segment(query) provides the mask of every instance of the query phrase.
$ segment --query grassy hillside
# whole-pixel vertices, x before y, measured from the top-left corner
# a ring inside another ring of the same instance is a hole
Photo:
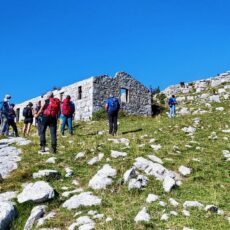
[[[96,210],[105,216],[102,220],[96,220],[96,229],[116,230],[141,229],[181,229],[185,226],[194,229],[229,229],[229,224],[225,217],[230,216],[230,189],[229,164],[223,156],[222,150],[230,150],[230,135],[221,131],[230,128],[230,108],[229,103],[220,104],[225,108],[224,112],[214,110],[218,105],[213,104],[212,112],[200,115],[187,115],[170,119],[164,114],[154,118],[127,117],[119,119],[119,133],[115,138],[128,138],[131,146],[127,147],[121,144],[110,143],[107,138],[112,138],[107,132],[107,120],[85,123],[77,123],[74,136],[68,136],[64,138],[58,135],[58,151],[56,164],[49,164],[45,161],[53,155],[38,155],[39,142],[34,129],[32,138],[33,144],[23,148],[22,160],[19,164],[18,169],[13,172],[10,177],[0,184],[0,192],[13,190],[22,191],[22,183],[33,182],[32,174],[41,169],[57,169],[61,174],[61,180],[47,179],[57,192],[56,198],[48,203],[48,211],[56,211],[56,216],[45,223],[45,227],[65,229],[76,220],[75,213],[81,210],[85,215],[90,210]],[[178,172],[179,166],[184,165],[192,169],[192,173],[186,177],[182,177],[182,185],[169,193],[165,193],[162,187],[162,182],[158,181],[153,177],[148,176],[149,182],[147,186],[143,191],[137,190],[128,190],[128,186],[122,183],[123,173],[131,168],[136,158],[146,156],[152,153],[161,158],[166,168]],[[91,191],[102,199],[102,206],[85,208],[69,211],[61,207],[62,203],[68,199],[61,195],[64,191],[64,186],[71,190],[81,187],[85,191]],[[107,163],[117,170],[117,176],[113,180],[113,184],[104,190],[94,191],[88,187],[88,182],[102,166]],[[213,204],[224,211],[224,215],[204,211],[203,209],[194,208],[190,210],[190,217],[186,217],[182,214],[183,203],[188,200],[196,200],[205,205]],[[32,208],[36,205],[30,202],[25,204],[17,204],[18,216],[11,229],[18,230],[23,228]],[[152,219],[147,223],[134,223],[134,217],[145,206]],[[187,135],[180,129],[190,126],[194,126],[194,120],[199,116],[200,122],[196,127],[196,131],[193,137]],[[160,200],[166,202],[166,206],[162,207],[157,201],[147,205],[146,200],[149,192],[160,196]],[[110,157],[111,150],[116,150],[128,153],[128,157],[114,159]],[[104,158],[99,162],[91,166],[86,163],[100,152],[105,154]],[[175,210],[179,215],[175,216],[171,215],[168,221],[159,220],[163,213],[168,213]],[[65,178],[65,170],[66,166],[74,170],[74,177]],[[153,137],[156,144],[160,144],[162,148],[156,152],[150,147]],[[168,198],[174,198],[180,205],[175,208],[169,204]],[[86,151],[86,157],[79,159],[75,159],[76,153]],[[80,182],[79,187],[71,183],[75,179]],[[217,138],[209,138],[212,132],[216,133]],[[113,218],[111,222],[104,222],[107,217]],[[105,134],[99,135],[95,133],[106,130]]]

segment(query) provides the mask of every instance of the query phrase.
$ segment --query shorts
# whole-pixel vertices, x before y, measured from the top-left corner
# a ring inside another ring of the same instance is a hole
[[[33,118],[25,118],[24,120],[24,124],[32,124],[33,122]]]

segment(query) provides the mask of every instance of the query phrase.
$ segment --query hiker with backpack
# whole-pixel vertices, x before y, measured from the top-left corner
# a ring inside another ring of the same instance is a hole
[[[63,137],[64,135],[65,127],[67,124],[70,135],[73,135],[73,132],[72,121],[74,117],[75,110],[75,106],[71,99],[70,95],[67,95],[65,99],[63,101],[61,109],[61,120],[62,118],[61,133]]]
[[[42,102],[40,110],[35,115],[36,119],[40,116],[42,117],[42,121],[41,130],[40,140],[41,152],[45,152],[46,142],[46,130],[48,126],[50,130],[51,140],[51,148],[50,152],[52,153],[56,153],[57,149],[57,120],[60,114],[60,101],[58,98],[54,98],[53,92],[48,92],[46,98],[47,99]]]
[[[8,127],[8,119],[9,107],[10,107],[9,105],[11,97],[10,95],[5,95],[4,99],[1,103],[0,101],[0,119],[1,123],[0,128],[0,135],[7,135]]]
[[[169,117],[171,118],[176,116],[176,104],[177,104],[176,100],[175,95],[173,95],[169,98],[168,102],[169,108],[170,109],[169,113]]]
[[[118,113],[120,109],[120,104],[118,99],[112,94],[111,94],[109,98],[107,100],[105,106],[105,110],[108,114],[109,126],[109,134],[114,135],[117,133],[117,127]]]
[[[9,128],[12,127],[14,131],[15,136],[18,137],[19,137],[18,132],[17,126],[15,121],[16,115],[16,113],[14,109],[15,105],[16,104],[10,104],[8,115],[8,128],[7,133],[9,133]]]
[[[34,114],[33,103],[31,102],[29,102],[27,106],[23,109],[24,122],[23,131],[23,136],[29,135],[33,121]]]

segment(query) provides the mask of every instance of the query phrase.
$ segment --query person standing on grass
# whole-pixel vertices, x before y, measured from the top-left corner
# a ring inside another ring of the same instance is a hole
[[[37,127],[39,137],[41,134],[42,120],[42,118],[41,113],[39,116],[35,118],[35,123]],[[36,115],[39,111],[41,108],[41,101],[38,101],[36,104],[34,112],[36,113],[33,115]]]
[[[117,128],[118,113],[120,109],[120,104],[118,99],[112,94],[111,94],[109,98],[107,100],[104,108],[108,115],[109,127],[109,134],[114,135],[117,133],[118,126]]]
[[[31,127],[33,123],[33,119],[34,115],[33,115],[34,113],[33,106],[32,102],[29,102],[27,106],[23,109],[24,122],[23,131],[23,136],[29,135],[31,128]]]
[[[54,98],[53,92],[48,92],[46,96],[46,100],[42,101],[41,107],[37,114],[34,114],[36,118],[40,116],[42,116],[42,121],[41,130],[40,141],[41,151],[45,153],[46,141],[46,130],[48,126],[50,130],[51,140],[51,153],[56,153],[57,149],[57,120],[60,114],[60,101],[58,98]]]
[[[61,128],[61,132],[62,136],[64,136],[65,126],[66,124],[68,127],[70,135],[73,135],[73,132],[72,121],[74,117],[75,110],[75,106],[71,99],[70,95],[67,95],[65,99],[63,101],[61,109],[61,117],[62,121]]]
[[[172,95],[169,99],[168,103],[170,111],[169,112],[169,117],[171,118],[176,116],[176,104],[177,104],[176,100],[175,95]]]
[[[1,103],[0,101],[0,124],[1,122],[0,129],[0,135],[7,135],[8,127],[8,119],[9,107],[10,107],[9,105],[11,97],[10,95],[5,95],[4,99]]]
[[[15,121],[16,115],[16,113],[14,109],[15,105],[16,104],[10,104],[8,115],[8,131],[6,132],[10,132],[9,131],[10,126],[13,128],[15,136],[18,137],[19,137],[18,132],[17,126]]]

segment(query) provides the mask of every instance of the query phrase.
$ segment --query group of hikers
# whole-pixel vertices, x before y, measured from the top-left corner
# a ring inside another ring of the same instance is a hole
[[[50,131],[51,141],[51,146],[50,153],[56,153],[57,149],[57,131],[58,117],[61,121],[61,135],[64,136],[65,128],[66,124],[68,126],[69,134],[73,136],[73,127],[72,122],[74,118],[75,114],[75,104],[71,100],[71,98],[68,94],[62,102],[57,98],[55,98],[53,92],[48,92],[45,96],[44,100],[36,103],[34,108],[33,103],[29,102],[23,110],[24,121],[24,125],[22,130],[23,136],[29,135],[31,127],[33,123],[35,117],[35,124],[37,128],[40,141],[41,152],[46,152],[46,131],[49,126]],[[11,95],[5,95],[4,100],[0,104],[0,136],[4,135],[7,136],[9,135],[9,128],[12,127],[14,131],[15,136],[18,137],[19,135],[17,127],[15,120],[16,116],[16,113],[14,109],[15,105],[10,103]],[[109,134],[114,135],[117,133],[118,126],[117,125],[118,115],[120,108],[120,104],[118,99],[111,93],[109,97],[106,101],[104,108],[108,115],[109,127]],[[175,95],[172,95],[169,100],[168,103],[170,109],[169,114],[169,118],[175,117],[176,113],[176,100]]]

